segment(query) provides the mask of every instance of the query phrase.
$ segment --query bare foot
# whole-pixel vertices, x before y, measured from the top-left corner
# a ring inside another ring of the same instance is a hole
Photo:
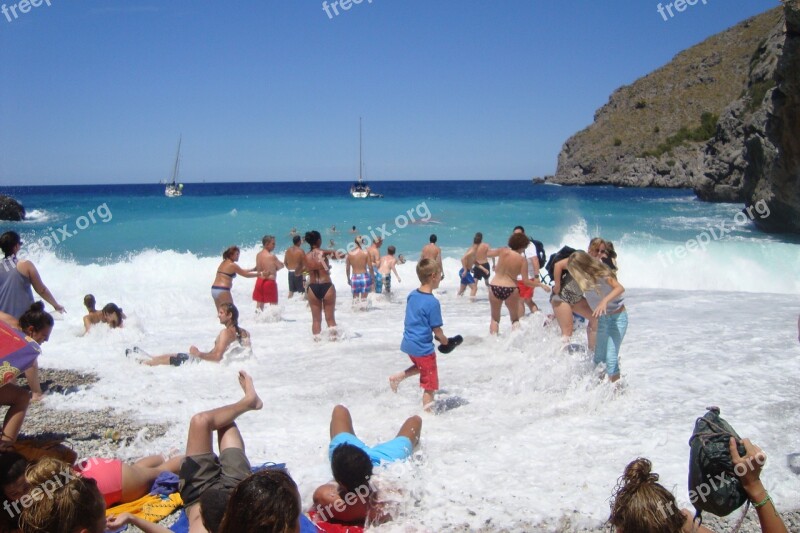
[[[245,394],[244,399],[252,410],[259,410],[263,407],[263,403],[255,390],[252,378],[249,374],[242,370],[239,373],[239,382]]]
[[[405,378],[405,373],[398,373],[389,377],[389,383],[391,388],[393,392],[397,393],[399,383]]]

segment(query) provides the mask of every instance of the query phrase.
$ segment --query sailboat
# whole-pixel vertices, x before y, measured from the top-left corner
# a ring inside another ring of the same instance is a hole
[[[180,151],[182,139],[182,135],[179,140],[172,176],[172,181],[167,183],[165,190],[165,195],[170,198],[182,196],[183,188],[183,184],[177,182],[179,172],[180,156]]]
[[[363,170],[362,153],[363,153],[362,146],[362,122],[360,117],[359,120],[359,176],[358,181],[353,183],[350,189],[351,196],[354,198],[365,198],[374,197],[383,198],[382,194],[372,192],[368,183],[363,180],[362,174]]]

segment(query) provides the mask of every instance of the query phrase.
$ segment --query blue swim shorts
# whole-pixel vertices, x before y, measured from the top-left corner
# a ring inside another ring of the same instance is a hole
[[[389,463],[406,459],[411,456],[413,450],[413,446],[410,440],[406,437],[400,436],[384,443],[379,444],[373,447],[368,446],[354,435],[345,431],[336,435],[331,441],[329,447],[329,460],[332,458],[333,452],[340,444],[349,444],[358,447],[367,453],[373,464],[377,466],[383,463]]]
[[[459,272],[460,281],[461,285],[471,285],[475,283],[475,280],[471,271],[465,271],[462,267]]]

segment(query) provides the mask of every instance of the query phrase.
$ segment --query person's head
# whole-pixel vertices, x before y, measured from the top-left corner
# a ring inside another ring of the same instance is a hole
[[[591,240],[588,249],[588,254],[596,259],[601,260],[603,256],[607,255],[607,247],[605,242],[601,237],[596,237]]]
[[[321,242],[321,235],[317,230],[313,230],[305,233],[305,241],[309,244],[312,249],[320,246]]]
[[[48,341],[54,325],[53,317],[45,310],[44,302],[39,301],[32,304],[29,309],[24,312],[18,320],[19,326],[21,330],[39,344]]]
[[[299,522],[302,509],[300,497],[296,484],[285,470],[265,469],[252,475],[240,482],[233,492],[229,500],[224,517],[217,533],[295,533],[299,531]]]
[[[354,224],[352,227],[352,231],[355,232],[356,232],[356,227]]]
[[[435,260],[428,258],[422,260],[417,264],[416,271],[419,279],[422,284],[428,284],[435,288],[436,288],[441,280],[441,272],[438,264]]]
[[[0,489],[2,489],[2,496],[9,501],[19,500],[24,495],[28,493],[30,489],[30,485],[25,476],[25,472],[28,466],[28,461],[22,456],[14,452],[8,452],[0,454]]]
[[[657,482],[659,478],[658,474],[651,472],[651,462],[644,458],[638,458],[627,465],[622,477],[620,477],[611,502],[611,512],[608,522],[620,533],[636,533],[640,532],[657,533],[681,533],[684,523],[684,517],[679,508],[673,494]]]
[[[88,312],[96,312],[96,302],[95,297],[91,294],[87,294],[84,298],[84,304]]]
[[[609,241],[605,241],[605,243],[607,255],[610,259],[616,259],[617,255],[613,242]]]
[[[94,480],[75,475],[67,476],[63,473],[69,472],[71,467],[68,463],[46,456],[27,470],[26,477],[31,487],[49,487],[48,496],[35,499],[30,506],[23,509],[20,518],[20,527],[23,532],[84,533],[103,533],[105,529],[105,506],[104,499]]]
[[[271,235],[265,235],[262,239],[262,244],[263,248],[271,250],[274,249],[275,245],[275,237]]]
[[[508,241],[508,247],[515,251],[520,252],[525,250],[530,242],[527,237],[524,233],[512,233]]]
[[[0,247],[5,257],[7,257],[17,253],[22,244],[19,234],[13,231],[4,232],[0,237]]]
[[[384,240],[380,237],[376,237],[374,241],[373,242],[376,248],[378,248],[382,245],[383,241]]]
[[[123,313],[122,309],[113,303],[109,303],[103,307],[102,311],[103,317],[103,321],[108,324],[112,328],[121,327],[123,322]]]
[[[482,243],[483,235],[481,232],[477,232],[474,237],[473,242],[473,243],[477,245]]]
[[[229,322],[236,327],[238,324],[239,313],[237,308],[234,304],[230,303],[224,303],[219,306],[218,311],[218,315],[221,324],[225,324]]]
[[[524,234],[525,232],[524,227],[519,225],[514,227],[513,233],[519,233]]]
[[[363,236],[358,235],[354,237],[354,242],[358,248],[361,248],[362,246],[363,240]]]
[[[567,269],[584,292],[597,290],[598,279],[610,277],[617,279],[613,272],[609,267],[598,260],[592,257],[588,253],[581,251],[576,251],[568,258]]]
[[[369,481],[372,475],[373,469],[373,464],[366,452],[359,448],[350,444],[341,444],[335,448],[331,458],[331,466],[334,479],[348,492],[353,492],[360,487],[365,487],[369,488]]]
[[[436,243],[438,239],[436,235],[437,234],[431,234],[429,238],[429,242],[433,244],[435,244]]]
[[[395,246],[391,245],[387,247],[387,254],[393,256],[395,255],[396,251],[396,250]]]
[[[292,241],[295,246],[300,246],[302,239],[299,235],[294,235]]]
[[[235,262],[239,260],[240,250],[238,246],[231,246],[224,251],[222,256],[224,260],[230,260]]]
[[[231,494],[230,490],[218,488],[209,488],[203,491],[199,499],[200,513],[203,526],[211,533],[216,533],[219,531]]]

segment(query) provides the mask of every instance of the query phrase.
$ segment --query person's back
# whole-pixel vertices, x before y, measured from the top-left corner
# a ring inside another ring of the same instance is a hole
[[[367,269],[368,257],[367,253],[360,247],[348,252],[347,260],[354,274],[361,274],[365,273]]]
[[[284,261],[286,268],[292,271],[302,270],[303,262],[305,255],[305,253],[300,245],[301,240],[298,237],[296,244],[295,244],[286,250]]]
[[[520,275],[525,259],[518,253],[506,247],[500,251],[492,284],[504,286],[516,286],[516,280],[518,275]]]
[[[379,265],[378,270],[381,274],[386,275],[390,273],[392,269],[397,265],[397,259],[392,255],[386,255],[381,258]]]
[[[31,281],[19,271],[17,262],[14,256],[8,256],[3,259],[0,265],[0,311],[7,313],[18,319],[30,306],[34,302]]]

